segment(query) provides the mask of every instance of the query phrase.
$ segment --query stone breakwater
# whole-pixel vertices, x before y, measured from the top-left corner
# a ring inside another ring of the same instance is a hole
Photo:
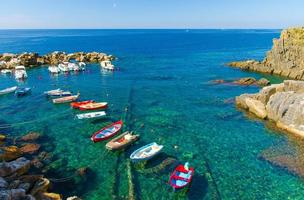
[[[228,64],[230,66],[240,68],[240,69],[253,71],[278,75],[291,78],[291,79],[304,80],[304,27],[299,28],[293,28],[287,29],[282,31],[279,39],[274,39],[272,48],[267,54],[264,60],[260,61],[251,60],[236,62],[232,62]]]
[[[239,107],[249,111],[251,113],[262,119],[272,120],[278,127],[291,133],[296,134],[300,136],[304,136],[304,81],[287,80],[280,84],[275,84],[262,88],[258,93],[254,94],[243,94],[237,97],[236,98],[236,105]]]
[[[18,65],[23,65],[26,67],[32,67],[44,65],[56,65],[62,62],[67,62],[71,60],[75,60],[80,62],[91,63],[95,63],[106,60],[113,60],[115,56],[109,55],[107,55],[103,53],[95,52],[90,52],[86,53],[84,52],[80,52],[72,53],[68,54],[64,52],[54,51],[56,52],[52,52],[45,55],[40,55],[37,53],[26,53],[16,54],[8,53],[0,54],[0,69],[11,69]]]
[[[44,146],[36,143],[40,139],[40,134],[33,132],[19,138],[8,138],[4,135],[0,134],[0,199],[3,200],[62,200],[62,195],[48,191],[52,188],[52,181],[44,176],[41,172],[46,170],[40,170],[43,168],[49,169],[53,161],[52,154],[42,150]],[[67,200],[80,200],[77,196],[67,198]]]

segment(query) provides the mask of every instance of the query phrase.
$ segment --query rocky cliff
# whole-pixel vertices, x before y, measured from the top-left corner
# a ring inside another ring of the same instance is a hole
[[[243,94],[237,97],[236,98],[236,105],[241,108],[245,109],[254,114],[259,118],[271,120],[275,122],[278,127],[292,133],[302,136],[304,136],[304,81],[287,80],[280,84],[275,84],[262,88],[259,93],[253,94]]]
[[[272,48],[267,54],[267,55],[263,61],[247,60],[249,61],[233,62],[228,64],[229,66],[236,67],[241,69],[273,74],[279,75],[291,78],[293,79],[304,80],[304,27],[300,28],[292,28],[283,30],[279,39],[274,39]]]
[[[81,62],[90,63],[94,63],[99,62],[105,60],[111,60],[115,58],[111,55],[107,55],[103,53],[95,52],[90,52],[86,53],[84,52],[80,52],[72,53],[68,54],[64,52],[63,52],[56,51],[45,55],[40,55],[37,53],[30,53],[14,54],[8,53],[0,54],[0,69],[8,69],[13,68],[18,65],[23,65],[26,67],[31,67],[43,65],[56,65],[60,63],[61,62],[66,62],[74,59],[75,60]]]

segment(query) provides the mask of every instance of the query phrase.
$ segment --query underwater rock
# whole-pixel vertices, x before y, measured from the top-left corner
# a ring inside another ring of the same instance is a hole
[[[50,181],[48,179],[44,178],[40,178],[35,184],[32,189],[31,188],[30,194],[34,196],[40,193],[43,193],[47,191],[50,185]]]
[[[245,77],[235,80],[228,80],[220,79],[214,80],[211,82],[215,84],[219,84],[232,85],[230,86],[236,85],[247,86],[252,85],[256,85],[262,87],[266,86],[270,84],[270,81],[265,78],[262,78],[258,80],[254,79],[256,78],[250,77]]]
[[[30,188],[31,189],[34,186],[37,181],[43,178],[43,175],[23,175],[17,178],[21,181],[21,185],[20,183],[19,188],[22,188],[25,189],[28,193]]]
[[[212,83],[217,84],[227,83],[226,82],[224,79],[215,79],[217,80],[212,80]]]
[[[42,153],[41,151],[37,157],[38,160],[39,158],[39,161],[44,163],[45,164],[49,164],[51,161],[53,156],[52,154],[45,151],[42,151]]]
[[[31,132],[27,134],[26,135],[21,137],[21,140],[26,142],[36,140],[40,137],[40,134],[35,132]]]
[[[5,177],[14,174],[21,175],[26,173],[29,170],[30,166],[30,161],[23,157],[22,157],[10,162],[4,162],[0,163],[0,175],[1,177]]]
[[[18,187],[19,189],[23,189],[27,192],[29,192],[30,188],[31,188],[31,184],[29,183],[20,183]]]
[[[244,77],[246,78],[241,78],[241,79],[233,81],[234,84],[243,85],[251,85],[256,83],[256,79],[252,77]]]
[[[60,197],[62,196],[56,193],[51,193],[45,192],[43,193],[39,193],[41,194],[37,195],[36,199],[39,200],[59,200],[63,199]]]
[[[27,195],[26,196],[25,190],[21,189],[13,189],[9,190],[0,190],[0,199],[3,200],[17,200],[26,199]]]
[[[25,154],[27,153],[29,154],[33,154],[37,152],[40,148],[41,145],[33,143],[28,143],[30,144],[26,144],[20,148],[20,151]]]
[[[42,162],[39,162],[41,161],[37,158],[33,158],[35,159],[31,160],[31,164],[35,167],[39,169],[43,167],[44,166]]]
[[[17,158],[21,157],[22,153],[20,149],[16,146],[10,146],[6,147],[0,147],[0,161],[8,161],[15,160]]]
[[[14,189],[18,188],[18,187],[20,184],[21,183],[20,180],[16,180],[12,181],[9,185],[9,189]]]
[[[4,141],[6,138],[6,136],[2,134],[0,134],[0,141]]]
[[[263,61],[248,60],[248,61],[233,62],[228,64],[230,66],[239,68],[244,70],[248,70],[260,72],[265,73],[275,74],[287,77],[294,79],[303,80],[304,78],[304,31],[304,26],[299,28],[292,28],[286,29],[282,31],[279,39],[274,39],[272,48],[267,54]]]
[[[4,178],[0,177],[0,190],[4,189],[8,187],[8,183],[7,182]]]
[[[84,167],[83,168],[79,168],[77,171],[77,173],[81,176],[82,176],[86,175],[88,168]]]

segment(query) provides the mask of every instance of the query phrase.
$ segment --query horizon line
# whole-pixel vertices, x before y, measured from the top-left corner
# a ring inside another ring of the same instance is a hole
[[[255,27],[249,28],[207,28],[158,28],[154,27],[156,28],[0,28],[0,30],[278,30],[287,29],[285,28],[253,28]],[[290,27],[288,28],[292,28],[294,27]]]

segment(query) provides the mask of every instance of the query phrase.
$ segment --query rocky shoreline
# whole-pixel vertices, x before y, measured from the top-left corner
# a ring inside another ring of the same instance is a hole
[[[22,65],[26,67],[34,67],[44,65],[56,65],[63,62],[68,62],[72,60],[75,60],[79,62],[92,63],[96,63],[107,60],[113,60],[115,56],[109,55],[104,54],[106,53],[92,52],[78,52],[72,53],[66,54],[68,53],[58,51],[54,51],[45,55],[40,55],[37,53],[26,53],[16,54],[8,53],[0,54],[0,70],[3,69],[13,69],[15,66]]]
[[[62,200],[62,195],[48,191],[52,188],[52,181],[45,177],[43,173],[51,169],[52,162],[54,162],[53,155],[45,151],[43,145],[38,144],[37,142],[41,136],[39,133],[32,132],[22,137],[14,138],[8,138],[4,135],[0,134],[0,161],[1,159],[0,168],[0,200],[7,200]],[[68,200],[81,200],[77,197],[69,197]]]
[[[257,72],[273,74],[299,80],[304,80],[304,27],[299,28],[290,28],[282,31],[279,39],[274,39],[272,48],[267,54],[263,61],[249,60],[246,61],[232,62],[228,64],[229,66],[239,68],[243,70],[248,70]]]
[[[294,134],[304,137],[304,96],[304,81],[287,80],[280,84],[273,84],[269,86],[262,88],[258,93],[254,94],[243,94],[237,97],[236,98],[236,105],[241,108],[246,110],[255,115],[259,118],[272,121],[280,128]]]

